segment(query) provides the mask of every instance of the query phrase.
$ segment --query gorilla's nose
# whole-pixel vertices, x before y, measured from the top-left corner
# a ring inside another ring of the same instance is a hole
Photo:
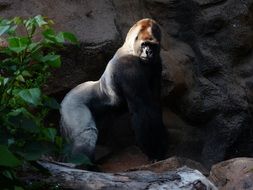
[[[150,48],[146,48],[146,54],[148,57],[152,57],[153,52],[152,51]]]

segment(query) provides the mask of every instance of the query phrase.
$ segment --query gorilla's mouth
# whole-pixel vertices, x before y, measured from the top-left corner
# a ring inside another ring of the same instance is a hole
[[[143,61],[147,61],[151,59],[151,58],[144,56],[140,56],[140,57]]]
[[[147,46],[143,46],[145,47],[142,47],[140,58],[144,60],[147,60],[152,59],[153,55],[153,51],[152,51],[151,47]]]

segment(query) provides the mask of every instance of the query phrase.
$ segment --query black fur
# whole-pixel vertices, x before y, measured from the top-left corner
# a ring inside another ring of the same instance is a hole
[[[124,99],[127,103],[129,111],[132,117],[132,126],[135,132],[136,136],[137,142],[144,152],[152,159],[162,159],[165,154],[166,144],[166,131],[163,125],[162,120],[162,116],[160,102],[160,94],[161,72],[161,62],[159,58],[154,61],[148,63],[139,58],[134,56],[129,55],[120,58],[116,61],[115,68],[115,79],[116,85],[120,93]]]
[[[61,109],[62,121],[61,125],[64,136],[68,138],[73,144],[73,154],[77,154],[81,151],[91,157],[94,155],[94,151],[97,138],[97,131],[95,121],[97,116],[109,111],[112,108],[118,107],[126,105],[126,109],[131,113],[132,121],[132,126],[135,132],[137,142],[143,151],[152,159],[161,159],[164,157],[166,148],[166,131],[162,121],[162,115],[160,102],[161,74],[162,68],[160,56],[160,30],[157,24],[152,19],[143,19],[131,28],[128,34],[125,44],[117,51],[115,55],[108,64],[106,69],[99,81],[82,83],[70,91],[63,100]],[[143,36],[148,36],[148,39],[137,39],[134,35]],[[152,35],[150,33],[149,26],[152,30]],[[136,38],[133,42],[130,38]]]

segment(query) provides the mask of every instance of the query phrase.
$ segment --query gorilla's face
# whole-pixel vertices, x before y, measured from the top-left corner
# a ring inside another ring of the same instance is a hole
[[[145,41],[141,43],[139,50],[140,52],[139,51],[139,56],[142,60],[147,61],[155,59],[158,54],[159,56],[160,49],[158,44],[154,44],[154,43],[147,41]]]
[[[153,20],[149,19],[144,19],[136,23],[136,26],[137,30],[135,39],[134,44],[134,53],[144,61],[151,61],[159,56],[160,51],[160,47],[161,33],[159,27]]]

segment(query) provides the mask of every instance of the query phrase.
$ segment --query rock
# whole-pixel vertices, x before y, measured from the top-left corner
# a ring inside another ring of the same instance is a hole
[[[170,105],[172,110],[176,110],[186,123],[199,128],[203,133],[204,141],[204,145],[201,152],[202,162],[209,166],[223,159],[227,156],[230,157],[234,156],[228,153],[229,146],[231,149],[240,137],[239,134],[251,126],[251,117],[249,113],[250,106],[248,101],[246,88],[240,83],[241,79],[236,73],[237,68],[241,67],[238,61],[250,56],[252,51],[252,43],[248,43],[252,39],[252,29],[249,28],[249,23],[252,23],[252,1],[237,2],[228,0],[226,1],[194,1],[198,3],[192,3],[184,1],[180,1],[174,4],[177,10],[174,17],[180,27],[177,36],[173,36],[179,40],[190,45],[195,55],[191,63],[192,67],[191,71],[194,75],[192,84],[184,94],[184,96],[177,101],[178,103]],[[252,154],[252,147],[247,154]]]
[[[193,81],[193,74],[191,71],[192,67],[191,63],[195,56],[194,53],[191,48],[186,44],[182,42],[176,41],[175,39],[171,39],[169,43],[170,47],[169,46],[168,50],[163,49],[161,52],[162,61],[163,65],[162,80],[162,86],[163,84],[162,93],[163,97],[172,97],[172,95],[179,96],[181,96],[185,94],[185,92],[191,88]]]
[[[41,14],[54,20],[56,24],[55,29],[59,31],[68,31],[74,33],[80,41],[80,48],[71,46],[67,46],[67,50],[62,52],[63,63],[61,69],[53,71],[53,76],[45,88],[48,93],[54,93],[71,88],[84,81],[91,80],[96,80],[100,76],[106,65],[108,60],[111,58],[119,45],[120,35],[117,29],[114,21],[116,18],[114,8],[110,0],[102,1],[97,0],[89,2],[82,1],[64,1],[58,0],[52,1],[48,0],[44,1],[29,0],[25,1],[19,0],[10,0],[5,8],[5,9],[0,10],[0,16],[10,18],[15,16],[28,17]]]
[[[226,0],[192,0],[194,1],[200,5],[201,6],[208,7],[218,5],[222,3],[226,2]]]
[[[149,164],[150,162],[145,154],[143,154],[139,148],[135,146],[131,146],[118,152],[114,152],[114,154],[110,155],[109,155],[103,159],[102,158],[102,163],[100,164],[99,165],[100,170],[104,172],[121,172],[137,167],[141,165]]]
[[[127,170],[130,171],[146,170],[155,172],[160,173],[168,171],[173,171],[185,166],[186,166],[195,170],[196,170],[200,171],[203,175],[208,176],[209,173],[207,169],[201,164],[197,162],[186,158],[178,157],[174,156],[164,160],[156,162],[152,164],[148,164],[139,166],[135,168],[131,168]]]
[[[253,0],[238,1],[230,0],[191,0],[187,1],[149,0],[130,1],[126,0],[63,1],[59,0],[52,1],[48,0],[12,0],[8,1],[4,0],[0,4],[0,16],[5,17],[21,16],[26,17],[38,14],[45,15],[55,20],[57,30],[70,31],[77,35],[81,43],[80,48],[68,45],[66,50],[62,52],[63,58],[63,64],[62,68],[55,70],[48,84],[45,89],[49,94],[62,95],[68,90],[81,82],[99,79],[108,61],[122,43],[129,28],[138,20],[145,17],[156,19],[162,29],[162,39],[163,81],[163,109],[171,111],[163,113],[166,121],[171,120],[168,129],[170,133],[169,137],[172,139],[169,152],[179,155],[196,159],[201,155],[202,162],[209,167],[213,164],[225,159],[237,156],[253,156],[253,143],[252,145],[253,131],[252,125],[253,101],[253,63],[253,35],[252,31],[253,19]],[[118,126],[127,124],[123,120],[112,124],[114,130]],[[120,139],[126,137],[123,143],[126,147],[129,138],[122,135],[113,135]],[[173,123],[178,126],[176,130],[172,127]],[[181,146],[182,144],[189,145],[188,147]]]
[[[163,112],[163,120],[164,124],[168,131],[169,137],[168,135],[169,144],[168,157],[173,156],[175,155],[184,157],[185,156],[189,157],[195,160],[199,160],[199,152],[201,151],[203,140],[202,133],[195,127],[187,123],[180,117],[168,108],[166,110],[164,107]]]
[[[237,158],[233,159],[221,162],[213,166],[212,167],[210,174],[209,179],[213,181],[220,190],[228,190],[235,189],[246,190],[253,189],[253,158]]]
[[[169,171],[173,171],[185,166],[199,171],[206,176],[208,176],[209,172],[208,171],[203,165],[198,162],[186,158],[180,157],[176,157],[176,156],[163,160],[154,163],[150,163],[150,162],[145,154],[143,154],[139,148],[135,146],[131,146],[119,151],[115,151],[114,153],[111,152],[98,160],[98,166],[101,172],[116,172],[133,171],[146,170],[159,173]],[[96,151],[99,152],[101,151]]]

